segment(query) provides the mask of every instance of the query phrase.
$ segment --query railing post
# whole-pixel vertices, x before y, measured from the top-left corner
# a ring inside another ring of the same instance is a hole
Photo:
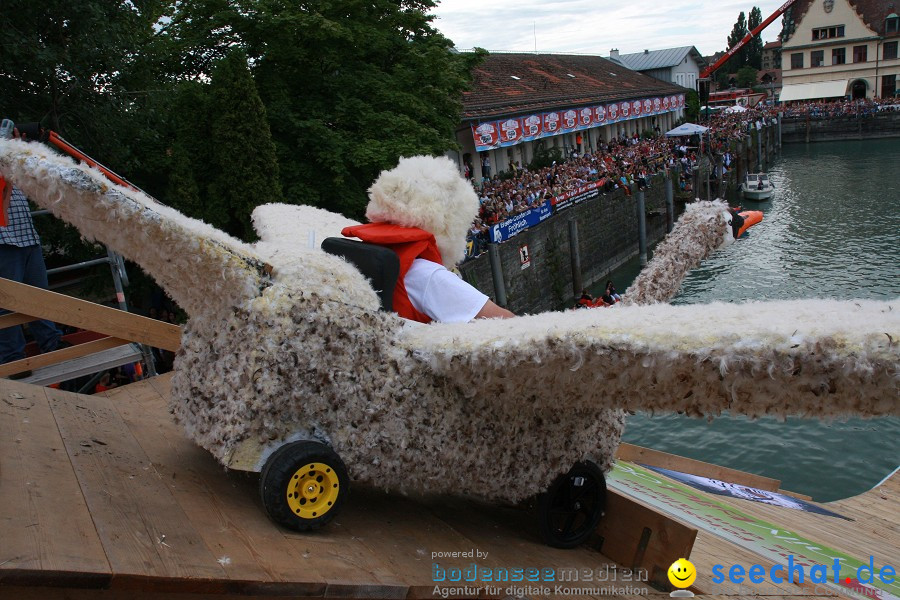
[[[665,190],[667,219],[667,233],[672,231],[674,224],[674,216],[673,183],[670,171],[667,168],[665,178]]]
[[[491,268],[492,279],[495,293],[496,303],[502,307],[507,307],[507,301],[502,269],[499,253],[499,245],[491,242],[488,246],[489,261]]]
[[[569,244],[571,260],[572,280],[573,292],[577,298],[583,289],[583,283],[582,279],[580,255],[580,249],[577,220],[573,217],[568,221],[569,235]]]
[[[647,263],[647,249],[646,226],[645,197],[645,192],[641,189],[637,194],[638,227],[639,239],[639,243],[640,263],[643,268]]]

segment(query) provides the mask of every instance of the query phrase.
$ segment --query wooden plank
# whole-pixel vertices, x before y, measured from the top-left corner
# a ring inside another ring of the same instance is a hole
[[[608,490],[606,516],[600,521],[591,546],[616,562],[636,572],[640,569],[647,570],[651,584],[660,589],[669,589],[667,572],[672,563],[681,558],[689,558],[698,532],[695,528],[685,525],[668,516],[658,512],[615,490]]]
[[[24,324],[38,320],[38,318],[18,313],[7,313],[9,314],[0,315],[0,329],[11,327]]]
[[[110,568],[50,408],[44,388],[8,381],[0,381],[0,583],[14,570],[76,571],[109,575]]]
[[[626,443],[621,443],[616,454],[616,459],[648,465],[738,484],[770,491],[777,491],[780,486],[780,480],[753,474],[671,454]]]
[[[799,499],[811,502],[814,500],[811,496],[783,489],[780,489],[776,491],[781,494],[793,497]]]
[[[177,505],[159,473],[153,466],[118,415],[107,398],[100,396],[82,396],[47,388],[47,394],[59,429],[114,575],[125,574],[206,579],[222,577],[224,572],[191,523]]]
[[[130,343],[128,340],[111,337],[106,337],[101,339],[42,354],[12,362],[0,365],[0,377],[5,377],[11,374],[27,370],[43,368],[63,362],[80,358]]]
[[[16,312],[37,316],[41,318],[129,340],[176,352],[180,346],[181,328],[175,325],[118,310],[57,293],[5,279],[0,279],[0,307]]]
[[[390,561],[373,553],[343,526],[345,514],[355,509],[351,503],[323,533],[301,534],[280,529],[267,518],[258,500],[258,475],[224,470],[209,453],[193,444],[173,421],[166,407],[171,375],[167,374],[106,392],[125,422],[152,461],[180,507],[200,532],[206,544],[224,564],[223,569],[230,580],[253,579],[261,582],[292,583],[298,595],[326,594],[328,589],[371,594],[376,591],[388,597],[400,596],[397,586],[403,587],[402,596],[406,596],[406,588],[394,576]]]

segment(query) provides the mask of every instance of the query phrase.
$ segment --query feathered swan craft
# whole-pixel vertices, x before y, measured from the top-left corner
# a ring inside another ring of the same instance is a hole
[[[344,498],[348,479],[403,492],[453,493],[514,502],[547,490],[571,489],[550,497],[541,524],[549,543],[564,546],[577,544],[602,513],[602,476],[610,467],[623,430],[625,411],[678,412],[707,417],[722,414],[823,417],[900,415],[898,361],[900,317],[892,302],[815,300],[672,306],[665,303],[676,293],[686,272],[730,238],[727,206],[721,201],[692,203],[619,305],[613,310],[551,313],[461,324],[417,324],[380,310],[377,294],[356,267],[309,244],[357,223],[336,214],[306,206],[267,205],[256,208],[252,219],[262,241],[250,246],[139,193],[110,184],[102,175],[40,145],[0,140],[0,172],[42,207],[142,266],[189,315],[173,375],[170,409],[189,437],[230,468],[262,472],[260,493],[273,520],[296,529],[312,529],[332,518]],[[389,214],[402,204],[416,206],[407,223],[434,233],[446,265],[461,260],[465,233],[479,205],[472,189],[447,158],[414,157],[381,174],[370,190],[369,212]],[[554,511],[567,515],[561,525],[552,522]]]

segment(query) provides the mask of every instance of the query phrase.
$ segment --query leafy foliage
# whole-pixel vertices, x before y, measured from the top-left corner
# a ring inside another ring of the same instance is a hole
[[[687,122],[693,122],[695,123],[699,121],[700,111],[700,103],[699,94],[694,90],[690,90],[686,93],[685,102],[685,118]]]
[[[745,66],[750,66],[758,70],[762,68],[762,64],[763,44],[761,35],[756,35],[747,45],[747,61]],[[761,10],[757,7],[753,7],[749,13],[748,24],[749,31],[752,31],[763,22]]]
[[[727,39],[726,49],[730,49],[736,45],[746,36],[749,31],[747,25],[744,12],[740,12],[738,19],[734,25],[732,31]],[[733,73],[746,64],[748,53],[747,46],[745,46],[737,52],[728,60],[724,66],[725,73]]]
[[[748,65],[739,69],[736,75],[737,77],[737,86],[740,88],[751,88],[757,84],[757,75],[758,71],[753,67]]]
[[[422,153],[439,154],[455,147],[454,136],[461,110],[461,93],[468,84],[470,68],[481,56],[452,54],[452,43],[431,27],[427,10],[435,5],[427,0],[356,2],[349,0],[302,4],[287,0],[200,0],[182,5],[166,32],[181,55],[172,63],[181,78],[201,77],[215,60],[236,45],[245,49],[251,61],[253,74],[269,120],[281,174],[282,189],[287,202],[313,204],[360,218],[367,200],[365,191],[381,170],[394,166],[399,157]]]
[[[210,161],[213,168],[202,209],[204,219],[218,228],[248,241],[256,239],[250,216],[256,205],[283,201],[278,176],[278,166],[266,116],[266,112],[247,66],[247,60],[242,51],[232,50],[219,63],[213,73],[208,104],[211,148]]]

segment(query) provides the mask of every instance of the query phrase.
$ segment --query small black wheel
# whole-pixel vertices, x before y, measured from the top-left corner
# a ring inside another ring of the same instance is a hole
[[[337,454],[327,445],[312,441],[301,441],[287,444],[278,449],[267,461],[260,475],[260,495],[267,514],[277,524],[298,531],[307,531],[320,528],[333,519],[343,504],[349,492],[349,480],[345,466]]]
[[[606,508],[606,485],[603,473],[597,465],[589,461],[583,461],[576,464],[568,473],[561,475],[552,483],[547,492],[541,495],[538,506],[540,531],[543,541],[550,546],[558,548],[573,548],[585,542],[594,531]]]

